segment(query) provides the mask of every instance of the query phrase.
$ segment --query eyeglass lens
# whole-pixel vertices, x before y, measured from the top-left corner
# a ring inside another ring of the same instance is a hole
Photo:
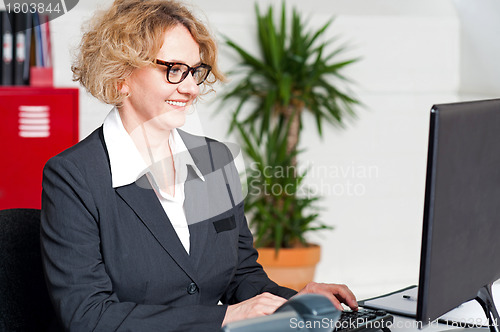
[[[173,64],[167,72],[167,79],[169,82],[174,84],[179,83],[185,79],[189,73],[190,69],[191,68],[184,64]],[[191,69],[192,74],[197,84],[201,84],[205,80],[209,73],[209,69],[203,66],[199,66]]]

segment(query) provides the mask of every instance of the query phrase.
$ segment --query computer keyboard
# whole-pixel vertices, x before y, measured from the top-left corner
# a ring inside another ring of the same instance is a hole
[[[373,332],[383,330],[383,332],[390,332],[389,328],[395,318],[384,311],[361,308],[357,311],[341,311],[335,308],[330,300],[323,295],[315,294],[301,294],[293,297],[286,302],[272,314],[229,323],[222,328],[221,332],[289,332],[293,331],[338,332]]]
[[[342,312],[340,319],[336,322],[334,332],[355,332],[359,331],[366,332],[371,332],[379,330],[390,331],[389,328],[393,323],[394,317],[382,310],[375,310],[364,308],[359,308],[358,311],[353,311],[347,310]]]

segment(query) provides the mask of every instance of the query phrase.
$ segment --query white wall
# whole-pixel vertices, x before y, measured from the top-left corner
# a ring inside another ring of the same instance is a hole
[[[461,39],[460,52],[461,56],[460,69],[461,75],[460,90],[461,94],[483,96],[498,96],[500,93],[500,66],[497,61],[500,57],[500,44],[497,39],[500,33],[500,1],[496,0],[479,0],[475,1],[459,0],[453,1],[458,10],[461,27]]]
[[[470,10],[471,2],[454,0],[462,14],[457,16],[453,0],[321,0],[287,1],[310,15],[312,24],[321,24],[332,15],[337,16],[331,32],[351,44],[350,55],[363,58],[344,73],[357,83],[352,88],[364,105],[357,109],[357,119],[349,123],[346,129],[328,128],[322,140],[317,137],[313,119],[306,117],[301,145],[308,150],[301,157],[301,162],[313,168],[307,183],[324,195],[322,221],[335,227],[334,231],[312,235],[310,239],[323,245],[323,255],[317,271],[317,281],[341,282],[350,285],[360,299],[418,282],[418,272],[427,144],[428,112],[432,104],[460,100],[459,91],[490,96],[498,91],[498,67],[489,55],[487,61],[463,47],[469,43],[481,54],[483,49],[498,53],[497,31],[478,39],[466,37],[468,30],[476,33],[489,27],[482,17],[486,7],[474,4],[474,11],[465,15],[462,10]],[[253,1],[195,0],[193,4],[204,12],[213,30],[237,40],[249,49],[255,48]],[[55,68],[55,85],[60,86],[77,86],[71,79],[69,49],[78,45],[81,23],[98,6],[110,4],[110,0],[84,0],[74,10],[52,22]],[[224,141],[235,141],[225,135],[229,108],[214,118],[217,101],[197,105],[197,113],[190,118],[190,126],[203,130],[205,134]],[[101,124],[110,107],[99,103],[82,90],[80,96],[80,137],[84,137]],[[225,70],[233,68],[234,59],[223,46],[220,63]],[[468,65],[480,59],[487,80]],[[489,10],[488,18],[498,30],[499,11]],[[262,8],[271,1],[259,1]],[[461,27],[460,18],[466,23]],[[489,71],[491,65],[496,71]]]

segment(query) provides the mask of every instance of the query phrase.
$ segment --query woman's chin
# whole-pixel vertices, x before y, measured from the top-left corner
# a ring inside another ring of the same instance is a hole
[[[171,110],[162,114],[156,116],[145,123],[145,127],[159,128],[168,130],[180,127],[184,125],[186,121],[186,111],[184,107],[182,110]]]

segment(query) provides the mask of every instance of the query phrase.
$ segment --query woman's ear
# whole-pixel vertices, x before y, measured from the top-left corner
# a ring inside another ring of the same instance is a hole
[[[123,95],[126,96],[130,95],[130,87],[125,83],[127,82],[121,82],[117,84],[118,91]]]

